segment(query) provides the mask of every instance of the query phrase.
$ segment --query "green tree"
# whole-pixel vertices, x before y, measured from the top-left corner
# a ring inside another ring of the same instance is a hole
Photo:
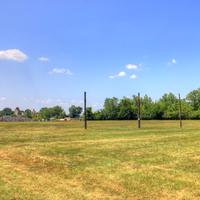
[[[152,116],[151,114],[152,118],[150,119],[157,119],[159,120],[163,119],[164,114],[164,110],[163,110],[161,105],[160,105],[159,101],[155,101],[153,104],[152,109]]]
[[[88,121],[89,120],[94,120],[94,115],[92,109],[92,107],[87,107],[86,112]]]
[[[158,103],[159,103],[159,108],[161,113],[162,111],[163,115],[162,117],[165,119],[177,119],[179,114],[178,100],[176,96],[172,93],[167,93],[163,95],[160,99]]]
[[[192,106],[185,100],[187,99],[182,99],[181,102],[182,111],[181,116],[182,114],[182,119],[192,119],[194,117],[193,112],[195,111],[192,110]]]
[[[65,117],[65,113],[63,109],[59,106],[55,106],[50,108],[45,107],[40,109],[39,114],[39,115],[41,119],[50,120],[52,118],[57,119]]]
[[[155,117],[155,112],[154,114],[155,109],[154,107],[154,103],[151,98],[146,95],[142,98],[141,99],[141,113],[142,119],[151,119]]]
[[[113,120],[118,119],[119,104],[119,100],[117,98],[113,97],[114,98],[106,98],[104,104],[104,110],[105,118],[109,120]]]
[[[136,119],[137,114],[136,113],[136,108],[133,100],[129,98],[125,97],[124,98],[120,100],[119,105],[118,118],[122,120],[124,119],[128,120],[132,119]]]
[[[192,109],[196,111],[200,109],[200,88],[197,89],[192,91],[188,94],[187,93],[186,99],[190,105],[191,105]]]
[[[66,116],[65,112],[62,107],[58,106],[53,106],[55,107],[50,108],[50,113],[51,117],[57,119],[64,118]]]
[[[105,120],[106,118],[105,113],[104,115],[104,110],[99,110],[95,112],[94,113],[94,119],[97,120]]]
[[[25,117],[30,118],[32,118],[32,113],[30,109],[26,109],[24,112]]]
[[[40,119],[50,120],[51,116],[51,113],[49,108],[45,107],[44,107],[40,109],[39,114]]]
[[[9,107],[5,108],[1,111],[1,115],[4,116],[12,116],[14,113],[11,108],[7,108]]]
[[[73,105],[69,108],[69,116],[72,118],[79,118],[81,113],[82,113],[82,109],[83,111],[82,107]]]

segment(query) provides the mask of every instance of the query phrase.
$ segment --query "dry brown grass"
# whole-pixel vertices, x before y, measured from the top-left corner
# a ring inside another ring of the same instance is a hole
[[[92,200],[96,199],[101,200],[107,200],[161,199],[165,200],[170,199],[200,199],[200,121],[185,121],[183,130],[178,128],[178,122],[174,121],[145,121],[141,130],[135,128],[136,122],[130,121],[121,121],[89,122],[89,128],[86,132],[82,127],[81,122],[56,123],[0,123],[0,200],[27,199],[43,199],[52,200],[68,199],[72,200],[81,199]]]

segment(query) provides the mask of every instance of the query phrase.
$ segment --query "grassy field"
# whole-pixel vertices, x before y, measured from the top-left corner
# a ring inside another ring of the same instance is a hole
[[[109,200],[160,199],[200,199],[200,121],[185,121],[183,130],[179,129],[177,121],[144,121],[140,130],[136,129],[136,122],[132,121],[119,121],[89,122],[89,129],[84,131],[82,122],[52,122],[48,123],[44,122],[20,123],[0,123],[0,200],[7,200],[22,199],[29,200],[33,199],[40,200],[92,200],[99,199],[104,200]]]

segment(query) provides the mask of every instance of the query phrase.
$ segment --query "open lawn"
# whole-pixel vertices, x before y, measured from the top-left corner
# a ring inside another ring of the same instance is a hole
[[[118,121],[88,122],[88,130],[83,130],[83,122],[75,121],[73,122],[57,122],[5,123],[0,123],[0,200],[22,199],[29,200],[33,199],[40,200],[83,200],[108,199],[112,200],[157,199],[200,199],[200,121],[183,121],[184,128],[180,130],[178,121],[144,121],[140,130],[136,128],[136,121]]]

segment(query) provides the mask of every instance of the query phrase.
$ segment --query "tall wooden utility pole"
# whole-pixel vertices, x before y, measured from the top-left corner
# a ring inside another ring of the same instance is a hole
[[[141,114],[140,105],[141,107],[140,102],[140,93],[138,93],[137,106],[138,104],[138,128],[141,128],[141,120],[140,117],[141,119]]]
[[[87,117],[86,104],[86,92],[84,92],[84,128],[87,129]]]
[[[180,128],[182,128],[182,110],[181,101],[180,92],[178,96],[179,96],[179,116],[180,124]]]

